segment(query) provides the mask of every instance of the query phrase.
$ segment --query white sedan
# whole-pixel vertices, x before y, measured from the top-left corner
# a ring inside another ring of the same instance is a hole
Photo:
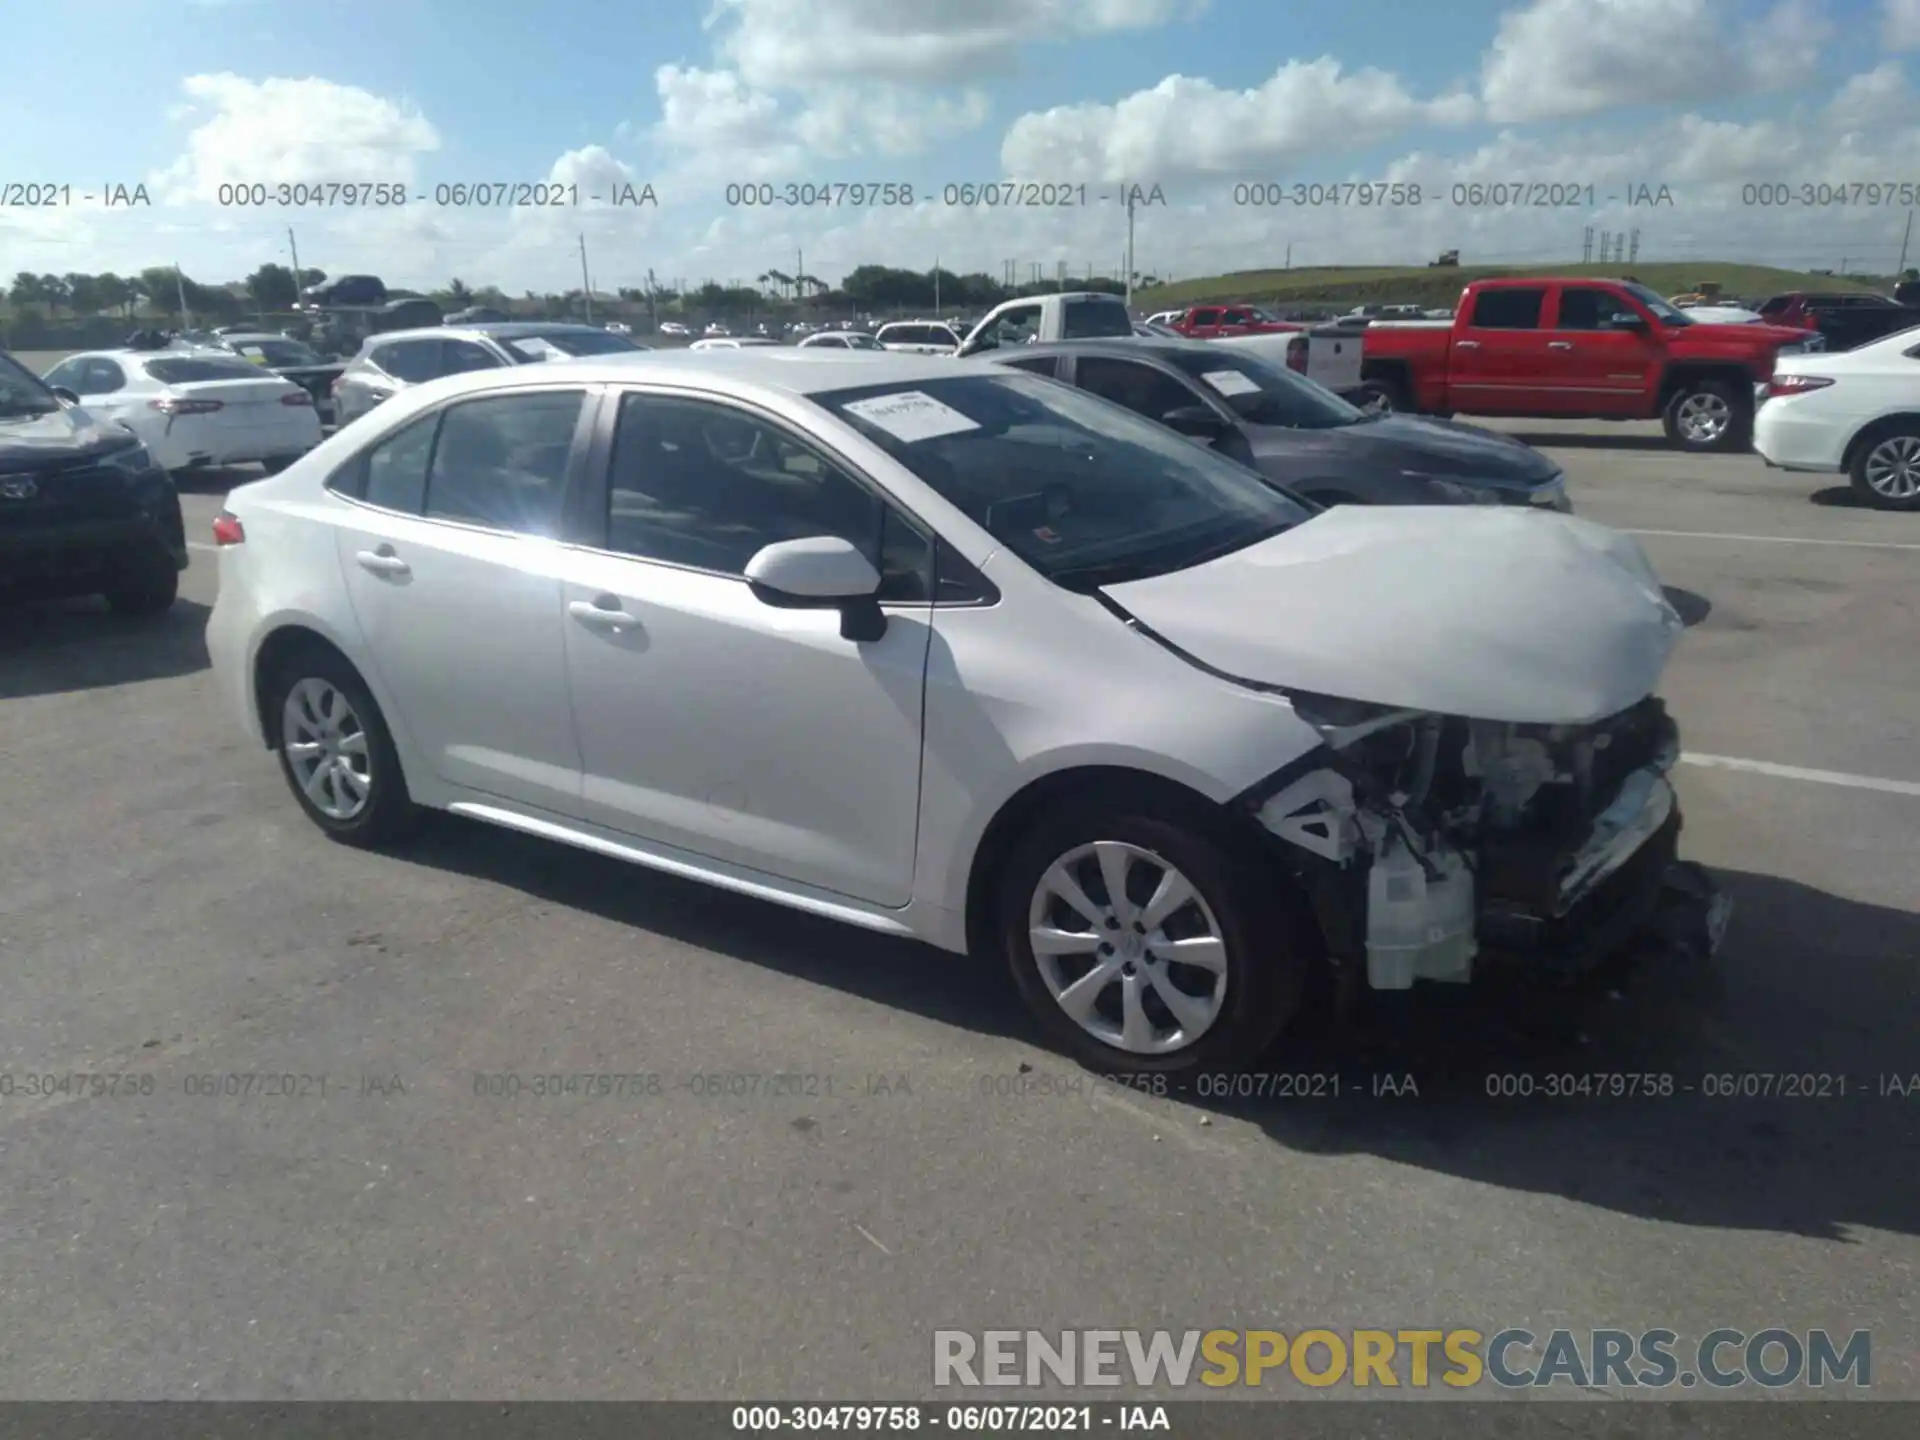
[[[689,348],[694,351],[731,350],[777,346],[779,342],[766,337],[717,337],[695,340]]]
[[[259,461],[272,473],[321,443],[322,425],[311,394],[303,388],[227,351],[166,349],[97,351],[72,355],[45,375],[47,385],[70,395],[95,416],[120,423],[138,435],[158,464],[171,472]]]
[[[294,800],[323,832],[357,846],[397,841],[424,806],[478,819],[948,951],[998,955],[1055,1041],[1095,1067],[1166,1073],[1247,1062],[1293,1017],[1316,967],[1385,989],[1469,978],[1496,953],[1555,977],[1623,942],[1618,917],[1671,892],[1677,734],[1653,692],[1681,626],[1635,541],[1574,518],[1469,507],[1307,507],[1232,461],[1102,399],[1010,368],[789,350],[698,354],[664,352],[463,374],[407,390],[279,476],[235,489],[214,525],[220,586],[206,636],[220,693],[240,729],[277,754]]]
[[[1920,511],[1920,328],[1913,328],[1846,352],[1781,356],[1754,424],[1754,448],[1768,465],[1791,471],[1846,472],[1863,500],[1882,509]]]

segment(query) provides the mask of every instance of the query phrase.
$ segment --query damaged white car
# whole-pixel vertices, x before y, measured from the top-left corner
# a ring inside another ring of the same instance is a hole
[[[1315,966],[1381,990],[1468,980],[1505,961],[1557,978],[1626,945],[1675,886],[1677,735],[1653,693],[1681,626],[1637,544],[1563,515],[1465,507],[1312,508],[1229,460],[1090,394],[1015,371],[938,359],[751,350],[701,356],[666,352],[473,374],[417,387],[273,479],[235,489],[215,528],[222,573],[207,643],[236,718],[279,756],[296,800],[327,833],[356,844],[393,840],[422,807],[448,810],[955,952],[997,952],[1054,1038],[1102,1070],[1173,1071],[1242,1064],[1263,1050],[1295,1012]]]

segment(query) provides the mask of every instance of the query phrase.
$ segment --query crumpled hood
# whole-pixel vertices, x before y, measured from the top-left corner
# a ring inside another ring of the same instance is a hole
[[[1653,693],[1682,628],[1638,542],[1613,530],[1568,516],[1476,507],[1336,507],[1271,540],[1185,571],[1107,587],[1106,595],[1156,633],[1208,667],[1248,682],[1436,713],[1519,723],[1583,724],[1615,714]]]
[[[1560,467],[1538,450],[1506,435],[1457,422],[1402,415],[1389,415],[1352,425],[1313,431],[1248,426],[1257,459],[1283,465],[1291,472],[1309,459],[1344,459],[1352,463],[1433,477],[1472,479],[1519,488],[1533,488],[1558,478]]]
[[[42,469],[51,464],[81,460],[124,449],[136,443],[130,431],[117,423],[102,423],[83,408],[65,408],[40,416],[0,419],[0,473]]]

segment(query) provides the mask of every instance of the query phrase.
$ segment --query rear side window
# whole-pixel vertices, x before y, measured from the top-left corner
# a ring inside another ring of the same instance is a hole
[[[523,535],[550,536],[557,530],[563,502],[567,469],[585,392],[571,390],[499,396],[458,404],[445,412],[427,480],[425,514],[430,518],[460,521]]]
[[[1058,371],[1058,362],[1055,356],[1041,356],[1039,357],[1020,357],[1002,362],[1011,367],[1050,378],[1056,378]]]
[[[374,348],[368,355],[369,362],[393,378],[412,383],[421,383],[438,377],[440,342],[415,340],[395,343]]]
[[[260,368],[242,359],[164,358],[144,361],[142,366],[148,376],[164,384],[174,384],[261,378]]]
[[[1133,332],[1132,321],[1124,303],[1082,300],[1069,302],[1064,306],[1063,335],[1069,339],[1131,336]]]
[[[1476,328],[1501,329],[1538,329],[1545,289],[1508,288],[1481,291],[1475,298],[1470,324]]]
[[[1785,313],[1790,307],[1791,302],[1789,298],[1784,296],[1776,296],[1765,301],[1758,312],[1764,317],[1770,317]]]

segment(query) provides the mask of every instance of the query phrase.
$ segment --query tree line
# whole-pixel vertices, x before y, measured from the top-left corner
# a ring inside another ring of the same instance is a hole
[[[768,270],[752,286],[709,281],[681,290],[652,283],[592,297],[603,308],[611,297],[626,307],[668,315],[686,312],[737,318],[781,311],[868,312],[903,310],[977,310],[1009,299],[1063,288],[1054,280],[1011,287],[985,274],[861,265],[833,287],[815,277]],[[325,271],[303,268],[297,279],[290,267],[269,262],[240,281],[211,285],[166,266],[149,267],[127,277],[113,273],[15,274],[5,293],[17,321],[33,313],[52,321],[104,317],[130,321],[142,315],[178,318],[182,303],[196,322],[220,323],[291,311],[302,289],[325,281]],[[587,301],[581,290],[542,294],[529,290],[515,300],[497,286],[472,287],[455,277],[444,287],[423,293],[449,311],[476,305],[553,315],[577,313]],[[1126,287],[1110,278],[1068,279],[1066,287],[1121,293]],[[423,292],[393,290],[394,298],[406,298]],[[1136,284],[1152,285],[1154,276],[1137,277]]]

